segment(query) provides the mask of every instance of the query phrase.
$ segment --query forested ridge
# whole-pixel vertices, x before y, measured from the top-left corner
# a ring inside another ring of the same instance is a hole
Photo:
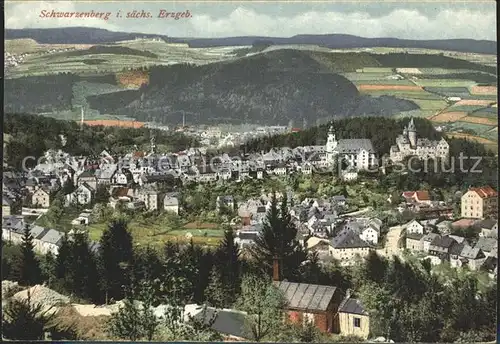
[[[6,145],[4,152],[4,160],[12,167],[20,168],[24,157],[30,156],[41,157],[48,149],[61,149],[69,154],[90,156],[97,155],[105,149],[117,154],[123,154],[136,148],[149,149],[151,135],[155,135],[156,145],[168,145],[172,151],[178,151],[197,145],[196,140],[187,137],[180,133],[168,133],[164,131],[145,128],[130,128],[95,126],[80,126],[79,122],[58,120],[48,117],[26,114],[12,114],[8,113],[4,115],[3,132],[10,135],[9,141]],[[65,145],[61,138],[64,135]]]

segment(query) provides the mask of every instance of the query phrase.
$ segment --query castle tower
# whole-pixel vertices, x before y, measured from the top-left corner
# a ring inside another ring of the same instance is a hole
[[[334,126],[331,126],[328,133],[327,141],[326,145],[327,159],[329,163],[333,163],[335,158],[335,150],[337,147],[338,142],[337,142],[335,133],[333,127]]]
[[[417,135],[416,130],[413,119],[412,117],[407,128],[408,132],[408,137],[410,142],[410,146],[413,148],[415,148],[417,143]]]

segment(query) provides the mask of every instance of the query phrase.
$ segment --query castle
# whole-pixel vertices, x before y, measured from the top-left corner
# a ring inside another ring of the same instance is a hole
[[[378,163],[375,150],[370,139],[342,139],[337,141],[333,126],[331,126],[329,130],[325,149],[326,151],[326,160],[329,165],[334,165],[335,160],[340,161],[343,159],[349,166],[355,170],[370,170],[377,167]]]
[[[443,158],[447,158],[449,153],[449,145],[444,138],[438,141],[425,138],[418,138],[413,118],[411,118],[408,126],[403,129],[403,134],[398,136],[396,140],[396,144],[391,147],[390,152],[390,159],[394,162],[401,162],[407,157],[412,156],[416,156],[420,159]]]

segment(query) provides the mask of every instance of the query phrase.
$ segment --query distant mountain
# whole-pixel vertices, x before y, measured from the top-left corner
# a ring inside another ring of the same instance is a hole
[[[305,120],[312,124],[317,120],[335,117],[374,115],[390,115],[419,108],[413,102],[392,97],[382,97],[374,98],[360,94],[354,84],[344,77],[332,71],[331,66],[327,66],[312,57],[309,53],[295,50],[280,50],[245,58],[201,66],[181,65],[151,67],[149,71],[149,85],[143,85],[139,91],[128,91],[96,95],[87,97],[90,107],[101,112],[133,117],[139,120],[180,124],[183,114],[190,123],[235,123],[288,124],[291,119],[297,123]]]
[[[497,45],[495,41],[463,39],[427,40],[413,40],[390,38],[365,38],[351,35],[337,34],[311,35],[298,35],[287,38],[256,36],[233,37],[223,38],[174,38],[163,35],[119,32],[114,32],[96,28],[74,27],[70,28],[32,29],[5,29],[5,39],[30,38],[40,43],[51,44],[95,44],[110,43],[134,39],[138,37],[151,38],[160,38],[170,42],[188,43],[192,47],[237,46],[246,46],[251,45],[256,41],[265,41],[273,45],[307,44],[318,45],[334,49],[386,47],[399,48],[419,48],[489,54],[497,54]]]

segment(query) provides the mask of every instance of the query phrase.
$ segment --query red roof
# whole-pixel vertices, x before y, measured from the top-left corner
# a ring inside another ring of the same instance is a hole
[[[430,196],[428,192],[429,191],[416,191],[416,195],[418,200],[422,201],[426,201],[430,200]]]
[[[470,188],[470,192],[471,191],[475,192],[482,198],[496,197],[498,194],[492,187],[488,186],[484,187],[474,188]]]
[[[402,196],[407,199],[412,198],[414,198],[420,201],[428,201],[430,200],[430,196],[428,191],[406,191],[405,193],[404,191]]]
[[[134,152],[133,157],[136,158],[140,158],[144,157],[145,153],[144,155],[144,152],[136,151],[138,152]]]
[[[302,130],[299,128],[293,128],[292,127],[291,132],[299,132]]]

